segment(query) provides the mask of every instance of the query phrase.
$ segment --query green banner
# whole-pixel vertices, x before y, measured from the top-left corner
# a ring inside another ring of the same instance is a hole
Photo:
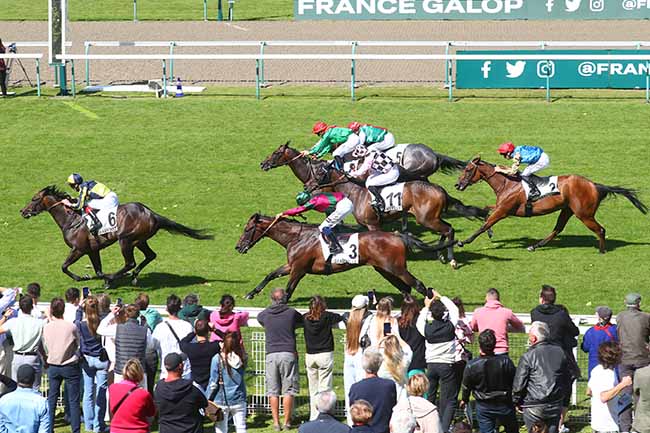
[[[544,88],[549,77],[551,88],[604,88],[623,89],[646,88],[646,79],[650,73],[649,62],[636,60],[586,60],[556,60],[552,61],[540,60],[484,60],[458,60],[456,64],[456,88]],[[583,55],[596,54],[600,55],[613,54],[649,54],[649,50],[509,50],[507,51],[459,51],[458,54],[513,54],[517,55],[534,54],[578,54]]]
[[[472,20],[514,20],[519,19],[542,20],[552,20],[565,19],[569,20],[602,19],[650,19],[650,0],[294,0],[294,18],[301,20]]]

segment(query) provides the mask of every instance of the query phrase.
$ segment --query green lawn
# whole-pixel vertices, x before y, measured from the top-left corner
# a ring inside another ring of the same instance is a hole
[[[169,293],[199,292],[205,305],[215,305],[223,293],[237,294],[239,306],[266,306],[267,292],[250,302],[240,297],[285,260],[283,248],[267,239],[243,256],[233,249],[249,216],[258,210],[271,215],[294,205],[293,198],[301,186],[285,167],[262,173],[258,163],[289,138],[298,149],[312,145],[311,124],[320,119],[341,124],[356,119],[386,126],[394,132],[398,142],[425,142],[441,153],[467,159],[478,153],[496,162],[495,147],[504,140],[541,145],[552,157],[548,173],[578,173],[604,184],[641,188],[640,197],[649,203],[647,163],[647,131],[648,107],[639,100],[640,93],[603,93],[608,98],[594,99],[592,93],[573,92],[573,97],[546,104],[538,93],[458,93],[467,96],[452,104],[445,102],[444,92],[421,89],[359,89],[359,102],[349,102],[343,88],[311,89],[290,87],[265,89],[266,98],[260,102],[249,96],[252,89],[210,89],[208,95],[162,101],[149,97],[112,98],[96,96],[75,99],[22,97],[0,100],[3,115],[0,223],[2,286],[16,286],[38,280],[44,288],[43,300],[59,295],[73,283],[59,269],[67,253],[58,228],[46,214],[26,221],[18,213],[36,191],[53,182],[62,187],[68,174],[74,171],[106,183],[118,193],[122,202],[141,201],[160,213],[189,226],[213,229],[217,240],[201,242],[161,233],[150,242],[159,258],[142,273],[139,287],[130,287],[127,281],[110,293],[130,301],[140,289],[148,291],[154,303],[161,304]],[[595,237],[577,220],[570,222],[564,234],[547,247],[530,254],[523,247],[550,232],[557,216],[505,220],[496,226],[494,240],[483,237],[456,253],[462,266],[458,271],[420,254],[408,263],[412,273],[444,294],[462,296],[469,311],[482,303],[486,287],[499,287],[504,303],[521,313],[535,306],[541,283],[556,285],[560,301],[574,313],[592,314],[596,305],[607,304],[620,311],[625,292],[638,291],[648,297],[649,221],[624,199],[607,200],[596,215],[608,231],[608,255],[598,255]],[[331,307],[348,308],[351,296],[375,287],[383,295],[397,292],[371,269],[363,268],[327,277],[307,276],[300,285],[291,304],[305,306],[312,294],[325,294]],[[483,206],[495,203],[492,191],[482,183],[462,193],[453,190],[456,177],[437,174],[430,178],[467,203]],[[122,265],[117,246],[103,252],[104,270],[111,271]],[[477,222],[451,218],[459,236],[464,238],[479,226]],[[91,271],[85,258],[72,268],[77,274]],[[99,281],[89,283],[94,292],[102,291]],[[310,214],[312,223],[323,217]]]
[[[133,20],[133,0],[68,0],[69,16],[71,21],[96,21]],[[137,0],[137,15],[139,20],[203,20],[204,0]],[[292,19],[293,13],[293,0],[236,0],[234,7],[234,19],[239,20],[285,20]],[[48,0],[30,0],[26,1],[6,0],[0,0],[0,20],[47,20]],[[218,0],[207,0],[209,20],[216,20],[217,16]],[[228,0],[222,0],[224,19],[227,19]]]

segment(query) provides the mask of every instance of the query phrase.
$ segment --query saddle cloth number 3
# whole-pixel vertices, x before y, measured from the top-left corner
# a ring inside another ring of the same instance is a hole
[[[346,240],[340,237],[338,239],[343,248],[343,252],[338,254],[332,258],[331,263],[336,264],[359,264],[359,244],[358,233],[354,233]],[[326,260],[329,256],[329,246],[322,236],[319,236],[323,255]]]

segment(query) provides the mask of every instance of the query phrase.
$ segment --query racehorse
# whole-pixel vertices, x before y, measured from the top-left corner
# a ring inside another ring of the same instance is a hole
[[[462,192],[468,186],[484,179],[496,193],[496,204],[492,212],[482,226],[466,240],[457,244],[461,246],[470,243],[500,220],[510,216],[520,217],[545,215],[560,210],[556,224],[553,230],[547,237],[528,247],[529,252],[543,246],[562,232],[571,216],[575,215],[584,225],[595,233],[599,241],[599,253],[605,253],[605,229],[595,220],[595,214],[602,200],[611,195],[624,195],[642,214],[647,214],[648,208],[638,198],[635,190],[614,186],[607,186],[593,182],[581,176],[575,175],[558,176],[558,184],[559,194],[546,196],[532,203],[532,207],[527,211],[527,198],[519,178],[509,176],[495,171],[495,166],[476,157],[467,164],[455,187]]]
[[[372,209],[370,192],[364,187],[347,178],[340,172],[332,168],[327,168],[328,163],[320,161],[314,162],[306,157],[301,157],[298,151],[286,145],[281,146],[261,163],[262,169],[267,170],[285,165],[289,166],[298,179],[310,189],[330,189],[346,194],[354,204],[354,216],[357,222],[372,231],[380,231],[382,222],[399,219],[403,213],[409,213],[415,216],[417,223],[441,235],[440,243],[448,239],[452,241],[447,250],[447,259],[453,268],[457,268],[457,263],[454,257],[453,249],[454,231],[451,225],[442,219],[441,215],[451,205],[459,214],[468,218],[485,218],[488,211],[471,206],[466,206],[458,200],[448,195],[442,187],[425,181],[412,181],[405,184],[401,201],[403,212],[395,212],[384,213],[381,217]],[[441,261],[444,256],[440,255]],[[327,184],[323,185],[324,180]]]
[[[267,275],[259,285],[246,295],[246,299],[251,299],[262,291],[269,282],[279,277],[289,275],[286,292],[289,299],[302,278],[307,274],[326,275],[345,271],[364,265],[370,265],[404,295],[410,294],[412,287],[425,296],[427,287],[407,270],[406,254],[408,249],[413,247],[431,252],[446,247],[446,245],[433,247],[407,234],[396,234],[378,231],[370,232],[359,232],[358,251],[354,250],[352,254],[358,254],[358,264],[345,264],[329,263],[323,254],[319,238],[320,233],[317,225],[303,223],[290,219],[266,217],[257,213],[250,217],[235,248],[240,254],[245,254],[262,239],[267,236],[283,246],[287,252],[287,264],[281,266]]]
[[[82,217],[76,212],[63,205],[61,201],[71,197],[52,185],[45,188],[36,193],[26,207],[21,210],[21,215],[26,219],[48,211],[63,233],[64,242],[72,249],[61,268],[64,273],[76,281],[91,280],[90,275],[78,276],[70,271],[69,267],[85,255],[89,256],[97,278],[105,280],[105,287],[109,288],[112,281],[119,279],[132,269],[132,284],[136,286],[138,276],[144,267],[157,257],[146,241],[162,229],[174,234],[179,234],[199,240],[213,239],[212,235],[207,234],[202,230],[195,230],[157,214],[141,203],[127,203],[119,206],[116,214],[118,231],[95,237],[91,235]],[[125,263],[123,268],[113,274],[103,274],[99,251],[118,241]],[[134,248],[139,249],[145,256],[144,260],[136,266],[134,255]]]
[[[466,162],[441,154],[436,153],[430,148],[423,144],[408,144],[402,152],[398,152],[395,156],[395,160],[405,171],[408,175],[410,179],[416,179],[425,180],[434,173],[440,170],[448,174],[455,170],[460,171],[465,167]],[[278,148],[274,153],[261,163],[261,167],[265,172],[284,161],[288,161],[296,155],[290,156],[287,154],[295,150],[289,147],[289,141]]]

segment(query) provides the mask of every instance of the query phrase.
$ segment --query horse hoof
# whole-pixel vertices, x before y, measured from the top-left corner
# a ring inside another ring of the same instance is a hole
[[[133,286],[137,286],[138,282],[138,278],[136,277],[132,279],[131,284]]]
[[[492,229],[488,229],[487,232],[487,236],[488,234],[489,239],[492,239],[494,235],[493,231]]]
[[[461,248],[466,244],[464,242],[459,240],[460,241],[457,241],[456,245]]]
[[[81,280],[84,281],[88,281],[92,279],[92,277],[90,275],[86,274],[82,276]]]
[[[443,264],[445,264],[446,263],[446,259],[444,255],[440,254],[438,257],[439,261]]]
[[[458,264],[456,260],[454,259],[453,259],[449,262],[451,267],[451,268],[455,270],[456,269],[458,269]]]
[[[104,285],[104,289],[107,290],[111,288],[111,283],[110,281],[106,281]]]
[[[244,298],[248,300],[252,300],[254,297],[255,296],[254,293],[249,293],[245,295]]]
[[[527,250],[530,252],[534,252],[536,248],[534,245],[530,245],[532,246],[527,247]]]

